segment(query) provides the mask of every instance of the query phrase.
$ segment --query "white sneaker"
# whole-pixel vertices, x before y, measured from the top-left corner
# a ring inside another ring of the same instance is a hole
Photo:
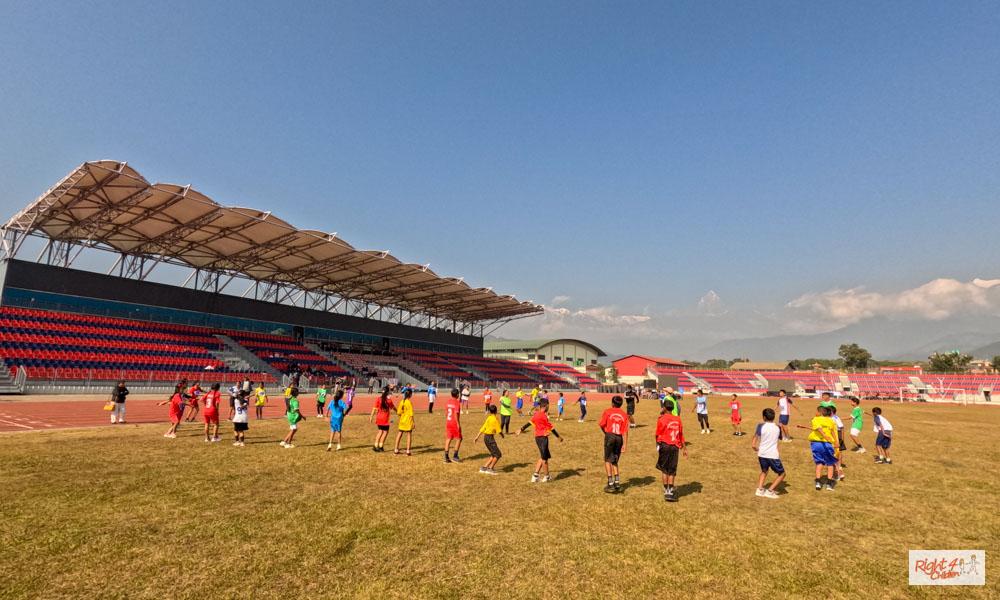
[[[761,497],[765,496],[765,490],[762,488],[757,488],[755,494],[756,497]]]
[[[203,440],[205,441],[203,442],[207,443],[211,443],[212,441],[211,439],[207,438]]]
[[[280,446],[285,447],[287,446],[287,443],[283,440],[279,442],[279,444]]]
[[[239,447],[245,447],[245,442],[241,442],[243,441],[239,442]]]
[[[338,444],[337,443],[336,450],[341,450],[341,446],[342,445]]]
[[[489,471],[484,467],[480,467],[478,472],[480,473],[478,474],[485,474]]]
[[[283,447],[285,447],[285,449],[291,449],[295,447],[293,444],[287,444]]]
[[[865,450],[867,449],[863,448],[863,447],[856,451],[858,452],[856,453],[863,454],[867,451]]]
[[[539,477],[537,474],[533,474],[530,481],[532,483],[536,483],[539,481]]]
[[[112,424],[116,424],[117,422],[115,418],[111,418],[110,423]]]
[[[491,475],[495,476],[498,475],[498,472],[493,469],[488,469],[486,472],[487,475]]]
[[[551,478],[548,474],[541,479],[542,484],[543,483],[547,483],[551,481]]]
[[[778,499],[779,495],[775,492],[771,490],[767,489],[769,490],[764,490],[763,497],[770,499]]]
[[[232,445],[236,447],[240,446],[240,442],[236,441],[234,441]]]
[[[221,441],[221,437],[217,436],[215,436],[212,438],[212,442],[217,442]]]

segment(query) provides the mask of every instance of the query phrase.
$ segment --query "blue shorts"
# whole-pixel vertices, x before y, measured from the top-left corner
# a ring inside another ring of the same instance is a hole
[[[876,438],[875,445],[878,447],[885,449],[889,449],[891,445],[892,440],[891,436],[888,436],[882,433],[879,433]]]
[[[836,465],[837,461],[834,450],[833,445],[827,442],[812,441],[810,444],[814,463],[818,465],[832,466]]]
[[[518,399],[516,403],[516,406],[518,410],[521,410],[523,407],[523,401],[522,399]]]
[[[785,425],[787,426],[789,422],[789,415],[779,415],[779,422],[781,425]]]
[[[341,432],[343,423],[343,419],[330,419],[330,428],[331,432]]]
[[[774,459],[758,457],[760,467],[762,472],[767,473],[769,469],[778,475],[784,474],[785,470],[780,459]]]

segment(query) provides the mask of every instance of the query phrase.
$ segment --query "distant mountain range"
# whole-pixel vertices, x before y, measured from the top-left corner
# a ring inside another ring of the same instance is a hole
[[[857,343],[871,352],[876,359],[889,360],[922,360],[932,353],[958,350],[971,354],[976,358],[989,358],[1000,354],[1000,317],[956,317],[939,321],[915,320],[908,321],[873,318],[826,333],[807,335],[787,335],[758,338],[734,339],[713,344],[692,354],[697,359],[746,357],[760,361],[777,361],[795,358],[836,358],[839,345],[846,343]]]

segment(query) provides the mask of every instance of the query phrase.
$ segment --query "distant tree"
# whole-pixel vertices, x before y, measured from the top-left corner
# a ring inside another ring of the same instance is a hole
[[[994,356],[991,361],[991,365],[994,371],[1000,372],[1000,356]]]
[[[974,357],[960,352],[956,351],[944,353],[935,353],[928,357],[929,365],[929,370],[935,372],[965,372]]]
[[[706,361],[703,365],[704,368],[709,369],[725,369],[731,366],[731,362],[724,359],[713,358]]]
[[[618,374],[617,369],[613,366],[608,366],[604,371],[605,381],[612,383],[618,383]]]
[[[851,344],[844,344],[839,347],[838,354],[844,361],[844,366],[848,368],[863,369],[867,368],[868,364],[872,358],[871,353],[867,350],[854,343]]]
[[[794,360],[789,361],[788,366],[793,370],[803,370],[804,364],[803,362],[797,359],[792,359]]]

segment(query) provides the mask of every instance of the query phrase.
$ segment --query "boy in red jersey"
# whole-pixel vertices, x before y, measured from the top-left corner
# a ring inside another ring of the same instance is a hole
[[[444,453],[444,462],[449,463],[453,462],[460,463],[462,462],[459,456],[459,451],[462,441],[462,434],[460,422],[461,408],[461,404],[459,398],[460,392],[456,387],[451,390],[451,396],[446,403],[446,429]],[[455,443],[453,456],[449,458],[449,453],[453,440]]]
[[[549,401],[543,398],[539,403],[530,421],[518,431],[518,435],[524,433],[532,424],[535,428],[535,439],[540,455],[531,479],[532,484],[538,482],[543,472],[545,476],[540,479],[543,483],[551,481],[548,462],[551,457],[549,449],[549,432],[562,442],[562,438],[555,429],[548,417]]]
[[[737,395],[733,393],[729,402],[731,412],[731,422],[734,431],[733,436],[744,436],[741,425],[742,421],[741,410],[742,405]]]
[[[676,502],[674,484],[678,461],[678,454],[683,452],[684,458],[688,457],[685,445],[682,423],[680,417],[672,414],[673,408],[673,400],[668,398],[664,400],[656,428],[656,438],[658,453],[656,468],[662,472],[662,479],[664,490],[664,499],[668,502]]]
[[[598,425],[604,433],[604,459],[607,477],[607,484],[604,490],[607,493],[616,493],[621,491],[618,462],[621,455],[626,451],[630,420],[630,416],[620,409],[624,402],[622,396],[616,395],[611,399],[612,407],[605,410],[600,419]]]
[[[203,417],[205,424],[205,442],[217,442],[221,440],[218,434],[219,430],[219,406],[221,402],[220,383],[213,383],[209,392],[203,394],[202,399],[204,404]]]

